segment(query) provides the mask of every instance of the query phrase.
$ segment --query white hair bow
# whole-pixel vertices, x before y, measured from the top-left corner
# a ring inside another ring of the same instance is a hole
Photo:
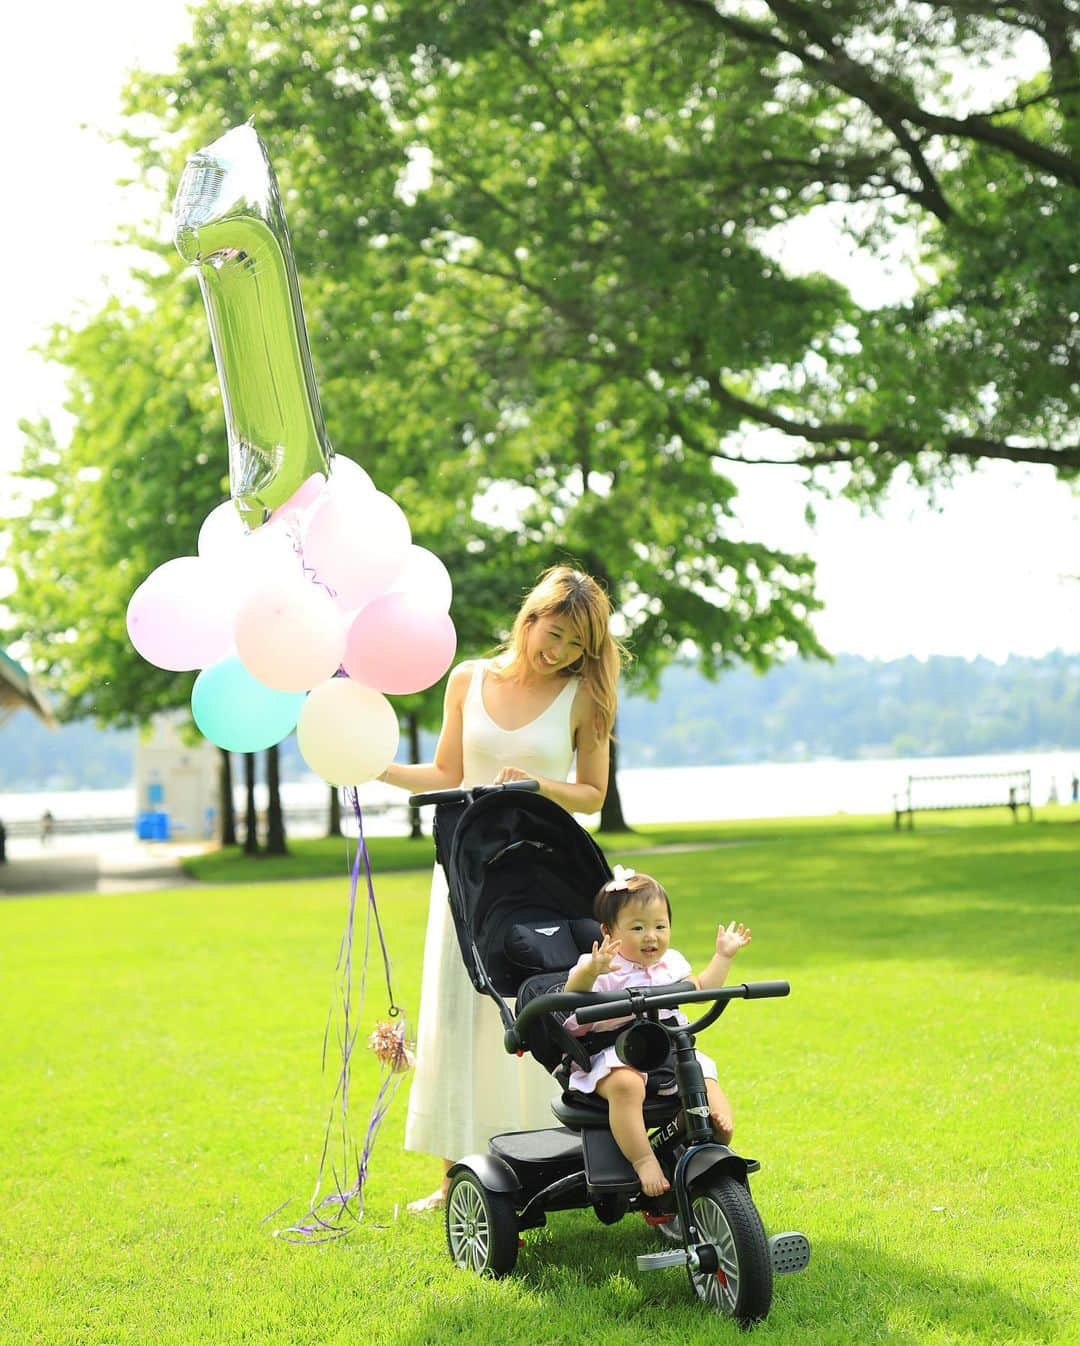
[[[631,868],[625,868],[617,863],[613,869],[614,878],[604,886],[606,892],[624,890],[628,888],[628,880],[636,876],[636,871]]]

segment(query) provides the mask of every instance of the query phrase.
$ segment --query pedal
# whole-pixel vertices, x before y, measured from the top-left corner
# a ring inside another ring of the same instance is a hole
[[[675,1249],[668,1251],[661,1251],[638,1255],[636,1259],[637,1269],[644,1271],[657,1270],[676,1266],[685,1267],[687,1263],[687,1254],[685,1249]]]
[[[787,1232],[770,1236],[768,1243],[774,1274],[794,1274],[806,1268],[810,1259],[810,1243],[806,1236],[797,1232]]]

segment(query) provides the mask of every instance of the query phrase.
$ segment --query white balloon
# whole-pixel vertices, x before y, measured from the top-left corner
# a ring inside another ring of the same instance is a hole
[[[366,495],[370,496],[375,493],[376,488],[369,474],[355,461],[337,452],[332,459],[331,472],[327,488],[334,494],[342,493]]]
[[[387,592],[402,592],[415,601],[443,612],[449,611],[453,593],[451,577],[442,561],[428,549],[412,544],[409,549],[403,570],[390,586]]]
[[[398,721],[390,702],[380,693],[344,677],[337,677],[315,686],[305,700],[297,726],[297,741],[302,756],[309,767],[331,785],[340,786],[356,785],[375,778],[393,761],[399,742]]]
[[[246,528],[233,501],[229,499],[216,506],[205,518],[199,530],[197,548],[199,556],[212,561],[224,556],[241,543],[246,534]]]

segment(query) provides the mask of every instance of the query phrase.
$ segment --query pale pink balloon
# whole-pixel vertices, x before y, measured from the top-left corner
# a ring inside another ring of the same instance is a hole
[[[216,506],[205,518],[199,530],[197,548],[199,556],[209,560],[217,559],[227,554],[241,542],[247,531],[233,501],[229,499]]]
[[[272,523],[299,518],[319,497],[326,485],[327,479],[323,473],[315,473],[309,477],[285,503],[272,511],[267,522]]]
[[[304,564],[313,568],[317,578],[334,592],[340,608],[357,608],[384,592],[404,570],[412,535],[405,515],[389,496],[379,493],[358,499],[354,496],[335,496],[328,490],[312,510],[303,538]]]
[[[450,608],[453,591],[450,575],[442,561],[430,550],[413,544],[409,549],[403,570],[388,589],[388,593],[402,593],[417,598],[428,606],[446,612]]]
[[[297,743],[304,760],[313,771],[334,786],[356,785],[375,778],[392,762],[398,746],[399,728],[396,715],[391,705],[381,693],[345,678],[332,678],[312,689],[304,703],[297,727]]]
[[[247,671],[268,687],[283,692],[305,691],[333,676],[341,664],[345,642],[344,624],[339,610],[326,592],[314,583],[298,580],[280,584],[271,583],[254,590],[241,604],[237,612],[234,629],[237,654]]]
[[[406,594],[389,593],[375,599],[356,614],[347,634],[344,666],[350,678],[389,694],[406,694],[423,690],[437,682],[451,665],[456,648],[456,632],[449,615]]]
[[[205,667],[224,657],[232,647],[233,606],[215,568],[199,556],[173,558],[155,569],[134,592],[129,602],[126,615],[127,629],[132,643],[141,656],[154,665],[172,671],[186,671]]]

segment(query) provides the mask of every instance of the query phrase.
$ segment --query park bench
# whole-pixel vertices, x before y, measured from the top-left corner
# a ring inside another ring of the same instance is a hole
[[[927,776],[908,776],[905,793],[893,795],[894,829],[899,830],[906,815],[908,830],[913,828],[914,812],[999,807],[1010,808],[1014,821],[1019,821],[1019,808],[1027,808],[1029,822],[1033,817],[1030,769],[997,772],[967,773]]]

